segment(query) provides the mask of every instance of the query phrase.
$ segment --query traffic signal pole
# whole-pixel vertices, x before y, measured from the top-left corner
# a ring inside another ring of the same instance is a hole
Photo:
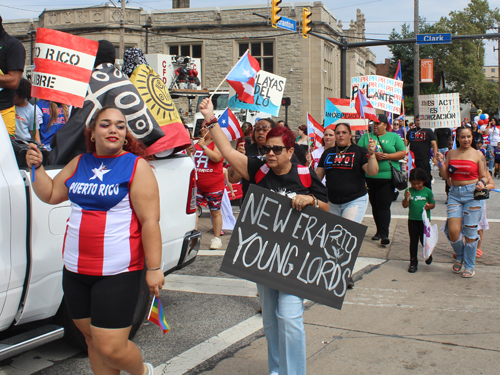
[[[347,98],[346,84],[347,76],[347,50],[351,48],[377,46],[405,44],[414,44],[417,42],[416,38],[401,39],[393,40],[380,40],[348,43],[346,37],[340,37],[340,41],[334,39],[328,36],[312,31],[311,30],[308,34],[329,42],[339,47],[341,54],[341,87],[340,85],[341,98]],[[498,33],[471,35],[459,35],[451,37],[452,42],[455,40],[480,39],[500,39],[500,32]],[[253,15],[268,19],[267,16],[254,12]]]

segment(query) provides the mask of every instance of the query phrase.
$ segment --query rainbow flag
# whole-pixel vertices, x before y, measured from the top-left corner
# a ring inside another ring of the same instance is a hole
[[[167,322],[162,308],[160,299],[155,296],[148,316],[148,320],[157,325],[162,329],[163,333],[164,334],[170,331],[170,327]]]

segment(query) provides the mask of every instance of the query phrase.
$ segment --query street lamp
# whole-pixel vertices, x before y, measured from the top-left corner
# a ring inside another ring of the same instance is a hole
[[[30,61],[32,66],[34,62],[33,54],[34,42],[34,37],[36,34],[36,30],[34,29],[33,22],[31,22],[28,31],[29,36],[30,34]]]
[[[146,24],[141,27],[145,29],[145,53],[148,54],[148,33],[150,28],[152,28],[152,19],[149,15],[146,21]]]

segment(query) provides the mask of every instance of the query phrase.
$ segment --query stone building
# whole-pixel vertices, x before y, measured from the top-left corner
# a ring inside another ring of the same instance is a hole
[[[301,34],[271,27],[265,19],[253,14],[269,15],[266,5],[256,6],[241,6],[214,8],[179,8],[189,6],[189,0],[172,0],[176,8],[148,13],[139,8],[127,7],[124,19],[125,31],[124,48],[137,47],[152,53],[189,55],[201,59],[202,87],[216,88],[246,49],[260,61],[262,69],[284,77],[287,81],[284,96],[292,98],[288,116],[289,124],[294,128],[305,122],[306,112],[311,113],[318,121],[322,122],[326,97],[340,97],[340,50],[334,44],[312,36],[305,40]],[[118,50],[120,39],[120,9],[109,5],[67,9],[47,9],[35,20],[4,20],[4,27],[9,33],[22,41],[27,51],[27,65],[31,64],[33,45],[36,27],[51,28],[82,36],[93,40],[106,39],[112,42]],[[283,5],[280,15],[296,20],[298,29],[301,25],[302,7],[311,9],[313,30],[338,40],[343,34],[356,37],[358,42],[364,38],[365,22],[363,14],[358,9],[356,21],[352,21],[348,30],[342,30],[342,23],[320,2]],[[347,93],[349,93],[350,77],[356,75],[376,74],[375,55],[368,48],[357,48],[348,52],[347,77]],[[229,85],[225,82],[221,88],[230,89]],[[280,118],[284,117],[284,108],[280,113]]]

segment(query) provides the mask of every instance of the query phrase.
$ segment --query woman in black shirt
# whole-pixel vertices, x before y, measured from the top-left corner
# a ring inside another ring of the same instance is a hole
[[[273,128],[267,133],[266,142],[262,147],[266,155],[265,161],[247,156],[233,149],[217,123],[217,119],[213,115],[213,104],[208,98],[202,101],[199,107],[200,111],[211,126],[210,131],[212,138],[223,155],[237,172],[242,175],[245,180],[291,198],[292,207],[300,211],[305,206],[309,204],[328,212],[329,207],[326,189],[316,174],[309,168],[292,163],[292,158],[294,153],[295,135],[288,129],[284,127]],[[293,295],[263,285],[257,284],[263,316],[263,324],[268,346],[268,365],[270,374],[289,374],[306,375],[306,367],[305,332],[303,322],[303,298]]]

